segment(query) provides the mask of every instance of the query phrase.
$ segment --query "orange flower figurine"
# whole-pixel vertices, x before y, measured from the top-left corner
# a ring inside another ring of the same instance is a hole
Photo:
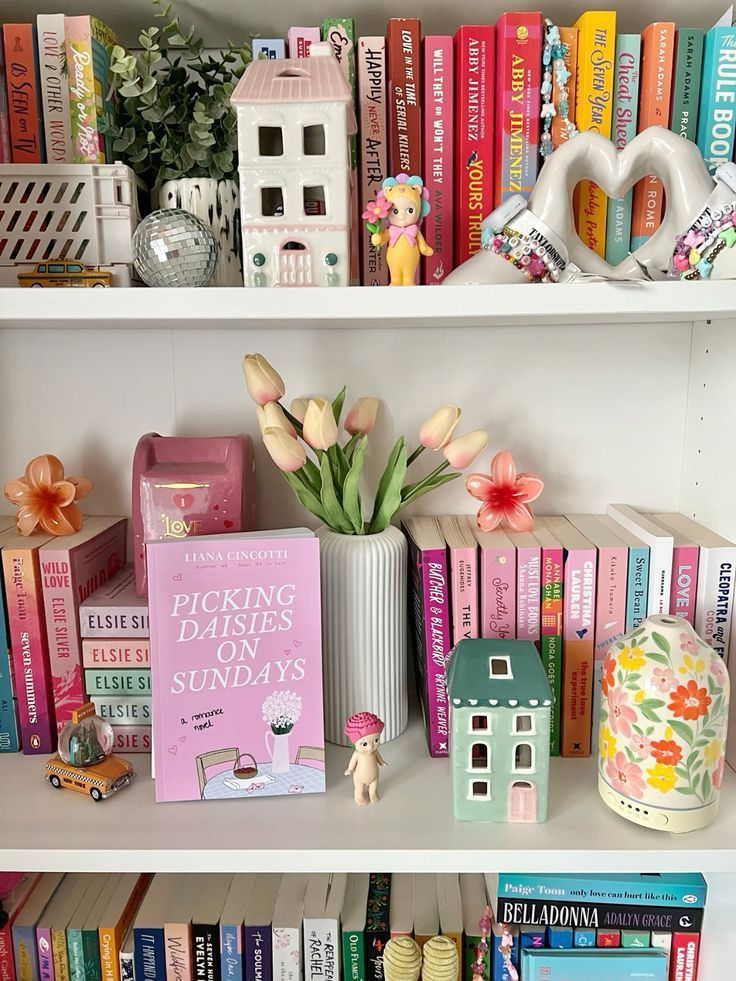
[[[81,511],[74,502],[87,495],[92,488],[92,484],[84,477],[65,476],[63,465],[56,456],[45,454],[34,458],[27,464],[24,477],[8,480],[4,487],[5,498],[19,508],[16,517],[16,525],[21,535],[30,536],[39,526],[47,533],[59,536],[70,535],[80,530],[83,519]]]
[[[491,462],[490,475],[476,473],[468,475],[466,479],[466,489],[474,497],[483,502],[478,512],[477,521],[478,526],[482,531],[490,532],[505,522],[516,531],[531,531],[534,526],[534,517],[529,503],[537,499],[543,491],[543,481],[538,476],[528,473],[517,473],[513,458],[509,451],[504,450],[496,454]]]

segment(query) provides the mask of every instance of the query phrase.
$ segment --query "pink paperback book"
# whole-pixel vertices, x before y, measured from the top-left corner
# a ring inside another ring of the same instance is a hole
[[[322,792],[325,788],[318,540],[305,528],[261,533],[212,536],[147,543],[153,712],[153,738],[157,801],[241,798]]]

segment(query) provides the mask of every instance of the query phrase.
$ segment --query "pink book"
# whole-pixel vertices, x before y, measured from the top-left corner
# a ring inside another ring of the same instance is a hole
[[[537,540],[531,532],[522,532],[508,531],[508,537],[517,549],[517,612],[516,639],[527,640],[537,643],[541,636],[540,618],[541,596],[541,549]]]
[[[463,639],[474,639],[479,637],[477,576],[478,572],[477,553],[477,542],[470,525],[465,516],[450,516],[439,517],[439,525],[447,543],[450,558],[452,627],[453,646]]]
[[[38,964],[38,975],[39,981],[55,981],[55,975],[52,942],[52,935],[51,926],[36,926],[36,940]]]
[[[135,573],[132,565],[127,565],[122,568],[104,585],[81,603],[79,611],[80,619],[80,632],[82,638],[147,638],[149,634],[148,604],[145,598],[137,595],[135,585]]]
[[[451,648],[449,569],[446,542],[435,517],[418,517],[404,520],[403,527],[409,541],[409,579],[410,601],[415,643],[417,680],[430,755],[434,757],[448,757],[448,734],[449,712],[446,683],[446,664]]]
[[[473,530],[480,549],[479,578],[480,613],[480,636],[484,638],[514,639],[516,635],[516,549],[507,534],[500,529],[486,534],[475,527],[475,517],[471,519]]]
[[[360,37],[358,44],[357,68],[359,107],[359,125],[360,215],[374,199],[388,173],[387,88],[386,43],[384,36]],[[361,282],[363,286],[388,286],[388,269],[386,261],[386,250],[373,246],[361,219],[359,223],[362,261]]]
[[[149,640],[145,639],[129,641],[121,639],[103,639],[82,639],[82,661],[84,667],[99,668],[150,667],[150,660]]]
[[[149,543],[147,548],[150,588],[153,731],[156,801],[166,801],[258,797],[323,792],[325,788],[320,615],[319,542],[307,528],[282,531],[218,536]]]
[[[116,573],[125,561],[127,520],[123,518],[90,517],[85,519],[82,529],[75,535],[55,539],[42,546],[39,553],[56,725],[59,732],[71,716],[71,711],[86,700],[81,664],[81,643],[78,612],[80,603]]]
[[[7,607],[8,630],[18,708],[18,720],[23,752],[27,754],[50,754],[56,750],[56,730],[51,691],[51,680],[45,619],[43,605],[39,556],[40,547],[52,538],[45,534],[24,537],[12,529],[0,534],[0,542]]]
[[[674,536],[669,612],[688,621],[691,625],[695,625],[696,597],[700,552],[700,547],[686,534],[667,524],[666,515],[655,515],[654,520]]]
[[[309,56],[309,50],[312,43],[321,41],[321,33],[319,27],[292,27],[288,30],[287,37],[288,58],[304,58]]]
[[[628,547],[595,515],[568,515],[568,520],[597,548],[597,578],[595,624],[595,660],[598,667],[602,663],[611,645],[620,639],[625,632],[628,554]]]
[[[454,231],[453,221],[454,125],[454,42],[451,36],[426,36],[423,41],[423,82],[424,144],[423,153],[425,186],[429,191],[430,212],[424,220],[423,234],[427,242],[434,250],[434,255],[424,258],[424,284],[438,286],[453,267]]]
[[[151,727],[143,725],[112,725],[114,740],[113,750],[117,753],[151,753]]]

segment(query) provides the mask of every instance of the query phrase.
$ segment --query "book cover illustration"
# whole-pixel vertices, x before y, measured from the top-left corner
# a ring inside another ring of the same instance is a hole
[[[110,99],[109,75],[111,51],[118,42],[112,30],[96,17],[84,16],[66,16],[65,21],[66,65],[69,82],[71,129],[73,148],[73,162],[78,163],[101,163],[110,162],[114,159],[111,138],[101,132],[100,121],[114,112],[114,106]]]
[[[383,951],[390,938],[390,907],[391,873],[371,873],[366,913],[365,937],[366,955],[366,969],[367,981],[383,981],[384,975]]]
[[[237,798],[321,792],[325,790],[318,541],[304,529],[301,537],[216,536],[148,544],[147,555],[151,576],[149,588],[156,794],[157,801]]]

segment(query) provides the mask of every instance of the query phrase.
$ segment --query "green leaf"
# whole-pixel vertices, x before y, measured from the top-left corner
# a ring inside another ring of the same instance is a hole
[[[328,517],[322,505],[319,496],[299,477],[298,472],[288,473],[281,471],[284,478],[290,486],[296,497],[305,508],[307,510],[326,524],[329,524]]]
[[[694,734],[691,728],[683,722],[671,718],[667,723],[676,734],[690,746],[692,747],[694,738]]]
[[[687,769],[684,767],[679,765],[675,767],[675,772],[681,779],[688,780],[689,776]]]
[[[344,386],[332,402],[332,407],[335,421],[339,426],[340,418],[344,404],[346,395],[346,387]]]
[[[335,489],[330,462],[327,453],[323,453],[320,459],[322,483],[320,498],[325,512],[328,517],[328,524],[333,530],[350,535],[354,531],[338,499]]]
[[[700,734],[702,738],[711,739],[716,739],[716,733],[714,729],[709,727],[702,730],[701,734]]]
[[[688,756],[685,763],[686,768],[691,769],[700,755],[697,751],[692,751]]]
[[[665,654],[670,655],[670,645],[668,641],[664,636],[654,630],[652,633],[652,639],[655,643]]]
[[[677,786],[673,789],[677,792],[683,795],[695,796],[693,792],[690,787],[683,787]]]
[[[368,437],[364,436],[359,442],[352,458],[349,471],[343,485],[343,507],[357,534],[362,534],[364,530],[364,524],[361,501],[359,491],[359,484],[368,445]]]
[[[630,762],[635,762],[636,758],[631,750],[628,746],[625,746],[625,752]]]
[[[663,665],[668,665],[669,662],[667,657],[663,654],[656,652],[649,651],[646,655],[648,659],[654,660],[654,661]]]
[[[704,801],[708,801],[712,793],[712,787],[710,774],[706,771],[703,775],[701,793]]]
[[[640,703],[640,707],[645,705],[650,708],[655,709],[661,708],[665,705],[664,701],[660,699],[648,698]]]
[[[331,464],[336,486],[336,491],[339,497],[342,498],[342,489],[349,470],[349,464],[342,448],[339,444],[335,444],[327,450],[327,455]]]
[[[422,481],[414,485],[407,485],[402,492],[402,508],[427,493],[459,477],[461,473],[455,472],[439,474],[429,482]],[[411,489],[408,494],[406,492],[409,486]]]
[[[407,457],[405,441],[403,436],[398,439],[389,456],[386,467],[380,479],[372,516],[368,531],[372,534],[385,530],[394,515],[402,504],[401,491],[406,473]]]
[[[700,783],[701,778],[701,774],[696,774],[691,783],[692,788],[697,791],[697,789]]]
[[[654,710],[649,707],[644,703],[641,703],[639,706],[642,714],[649,721],[657,723],[661,722],[660,718]]]
[[[308,482],[319,495],[321,488],[321,475],[320,470],[316,464],[311,459],[307,458],[303,467],[303,470]]]

